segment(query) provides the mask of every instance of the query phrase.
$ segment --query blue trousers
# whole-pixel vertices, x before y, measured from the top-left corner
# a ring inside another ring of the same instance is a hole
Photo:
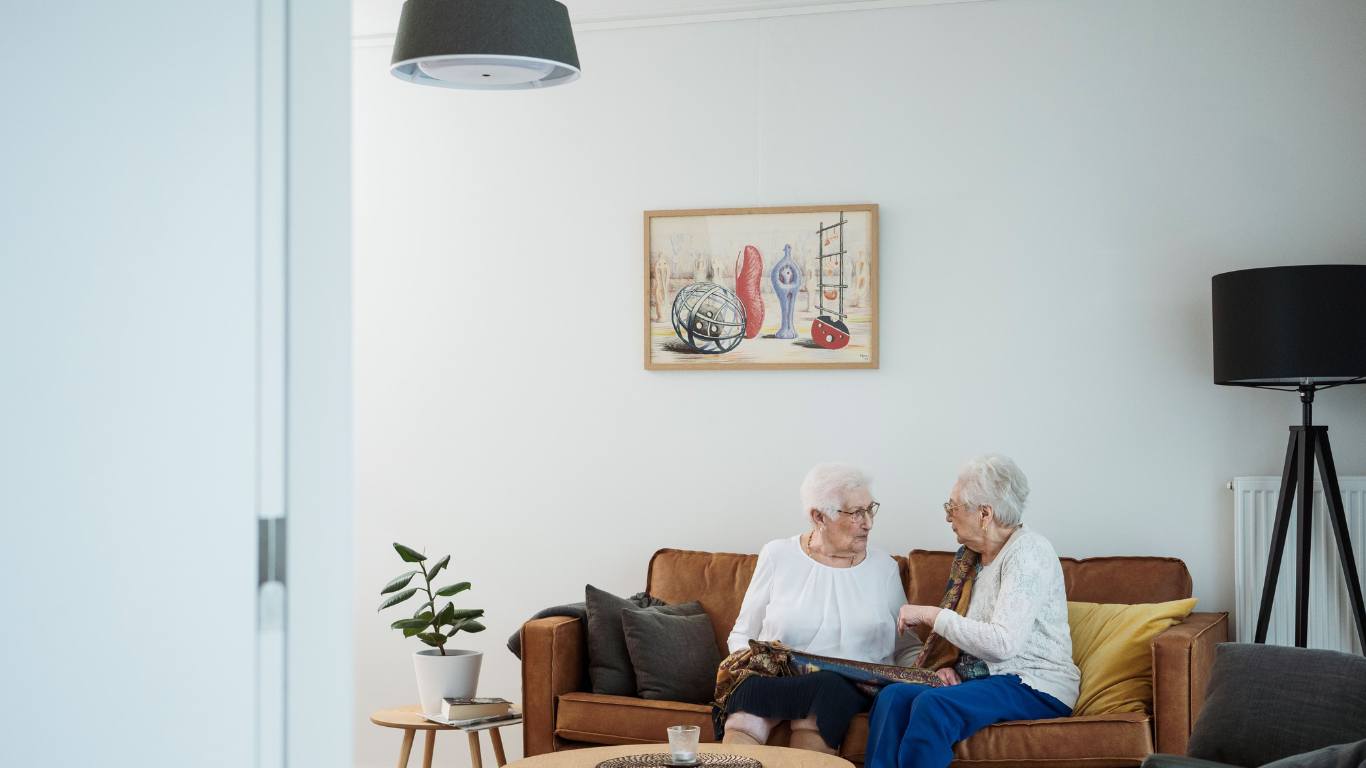
[[[1016,674],[980,678],[945,687],[898,683],[885,687],[876,698],[869,719],[869,735],[865,758],[865,768],[947,768],[953,759],[953,744],[994,723],[1011,720],[1027,720],[1069,716],[1072,710],[1053,697],[1027,687]]]

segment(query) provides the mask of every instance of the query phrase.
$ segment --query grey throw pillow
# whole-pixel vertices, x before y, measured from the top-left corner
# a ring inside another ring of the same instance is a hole
[[[623,614],[623,626],[627,647],[634,671],[638,695],[643,698],[707,704],[713,699],[717,668],[721,660],[710,618],[704,613],[693,615],[668,615],[653,609],[626,610]]]
[[[1256,766],[1309,751],[1366,738],[1366,658],[1340,652],[1264,645],[1227,643],[1218,645],[1206,699],[1189,741],[1188,756],[1243,766]]]
[[[594,693],[637,697],[637,686],[623,631],[622,611],[639,609],[643,607],[637,603],[586,584],[585,597],[587,616],[587,639],[591,688]],[[694,602],[677,605],[665,605],[661,603],[645,610],[659,611],[675,615],[695,615],[703,612],[700,603]]]
[[[1334,745],[1310,752],[1295,755],[1267,764],[1261,768],[1359,768],[1366,765],[1366,739],[1350,743]]]

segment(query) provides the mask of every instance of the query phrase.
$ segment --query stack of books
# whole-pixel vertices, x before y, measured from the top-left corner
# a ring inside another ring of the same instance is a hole
[[[441,716],[425,715],[430,720],[443,724],[458,727],[466,727],[520,719],[521,714],[510,701],[500,698],[473,698],[443,698]]]

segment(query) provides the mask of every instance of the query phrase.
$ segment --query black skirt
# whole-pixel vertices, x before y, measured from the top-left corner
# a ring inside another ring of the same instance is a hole
[[[850,723],[856,714],[868,710],[872,700],[843,676],[828,670],[790,677],[750,677],[734,689],[726,703],[726,713],[743,712],[763,717],[784,720],[798,720],[814,715],[821,738],[832,748],[839,748]],[[715,736],[720,739],[723,735],[719,732]]]

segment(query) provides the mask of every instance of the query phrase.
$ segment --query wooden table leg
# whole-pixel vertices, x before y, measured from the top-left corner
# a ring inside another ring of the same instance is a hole
[[[404,734],[401,746],[400,755],[398,761],[397,768],[406,768],[410,756],[415,734],[415,729],[404,729]]]
[[[503,768],[506,764],[506,759],[504,749],[499,730],[497,727],[489,729],[489,731],[495,755],[496,764],[499,768]]]
[[[467,733],[472,768],[482,768],[482,760],[481,749],[477,731],[471,731]]]
[[[424,744],[424,751],[422,768],[431,768],[433,756],[436,731],[427,729]]]

